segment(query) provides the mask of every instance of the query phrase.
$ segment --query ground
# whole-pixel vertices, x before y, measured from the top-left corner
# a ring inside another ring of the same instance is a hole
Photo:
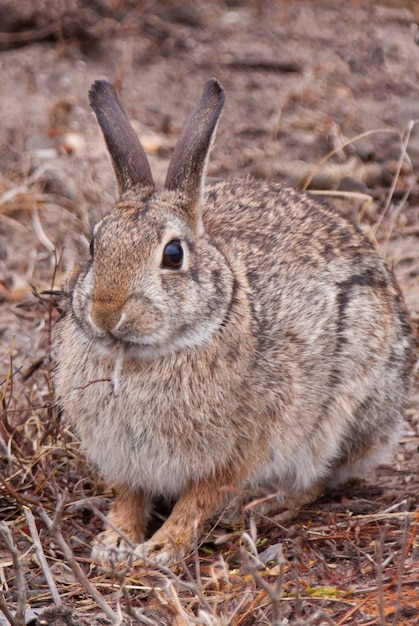
[[[324,496],[285,527],[270,520],[247,520],[247,528],[216,528],[198,550],[176,569],[165,571],[157,568],[108,571],[90,565],[90,542],[101,526],[110,491],[86,463],[52,400],[50,334],[64,301],[59,292],[87,254],[92,224],[111,208],[117,189],[99,130],[88,105],[87,94],[91,81],[104,76],[115,85],[149,156],[154,174],[161,181],[181,126],[209,76],[216,76],[226,89],[227,99],[208,173],[216,177],[249,175],[285,181],[323,193],[374,238],[398,277],[416,332],[419,322],[419,5],[413,0],[385,1],[231,0],[188,3],[145,0],[0,0],[0,351],[2,414],[0,425],[0,516],[2,520],[0,551],[0,601],[12,624],[35,623],[36,613],[61,601],[62,607],[43,617],[47,624],[102,624],[107,623],[182,624],[338,624],[417,624],[419,617],[419,477],[418,473],[419,409],[418,359],[416,354],[405,433],[392,461],[363,482]],[[47,516],[56,522],[49,531]]]

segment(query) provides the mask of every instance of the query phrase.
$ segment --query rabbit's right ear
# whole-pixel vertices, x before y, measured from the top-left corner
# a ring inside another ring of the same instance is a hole
[[[165,184],[166,189],[180,191],[183,196],[183,202],[179,209],[192,225],[198,228],[201,220],[200,211],[209,153],[214,139],[218,122],[224,102],[224,91],[216,79],[210,79],[205,85],[200,100],[190,116],[180,135],[170,162]]]
[[[121,197],[127,192],[133,191],[144,196],[150,196],[154,189],[154,185],[150,168],[145,152],[120,103],[112,86],[105,80],[98,80],[93,83],[89,92],[89,98],[90,104],[94,111],[104,136],[112,161]]]

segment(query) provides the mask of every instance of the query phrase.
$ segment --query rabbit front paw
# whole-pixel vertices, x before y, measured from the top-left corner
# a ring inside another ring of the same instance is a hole
[[[151,539],[139,545],[135,548],[134,564],[151,564],[148,562],[152,561],[158,565],[163,566],[171,566],[182,560],[189,553],[188,545],[176,544],[168,539]]]
[[[98,535],[95,540],[92,548],[91,557],[93,561],[106,565],[114,565],[127,562],[132,561],[135,556],[134,546],[130,545],[115,531],[109,528]]]

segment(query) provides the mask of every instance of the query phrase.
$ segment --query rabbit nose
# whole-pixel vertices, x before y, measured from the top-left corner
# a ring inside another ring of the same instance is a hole
[[[90,313],[93,324],[102,331],[109,332],[113,330],[117,325],[121,317],[122,309],[120,303],[114,303],[107,301],[93,301]]]

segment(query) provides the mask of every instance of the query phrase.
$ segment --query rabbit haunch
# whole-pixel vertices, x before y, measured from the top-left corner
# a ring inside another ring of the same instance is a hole
[[[117,494],[109,518],[135,542],[144,541],[153,498],[178,500],[166,523],[140,548],[145,555],[170,563],[189,549],[195,524],[201,525],[217,508],[228,502],[232,487],[242,499],[276,493],[285,506],[312,499],[325,484],[356,475],[382,460],[401,434],[412,347],[410,327],[398,285],[372,244],[355,226],[326,204],[278,183],[264,183],[248,179],[218,183],[202,192],[208,155],[223,102],[223,92],[216,81],[209,81],[179,140],[170,164],[165,189],[156,192],[145,155],[110,85],[101,80],[92,87],[91,100],[109,148],[120,189],[120,202],[95,228],[93,259],[85,265],[74,285],[72,306],[57,332],[57,390],[62,405],[91,460],[116,487]],[[120,545],[119,535],[110,528],[100,535],[95,554],[106,560],[106,549]],[[180,267],[164,266],[164,252],[172,241],[181,246]]]

